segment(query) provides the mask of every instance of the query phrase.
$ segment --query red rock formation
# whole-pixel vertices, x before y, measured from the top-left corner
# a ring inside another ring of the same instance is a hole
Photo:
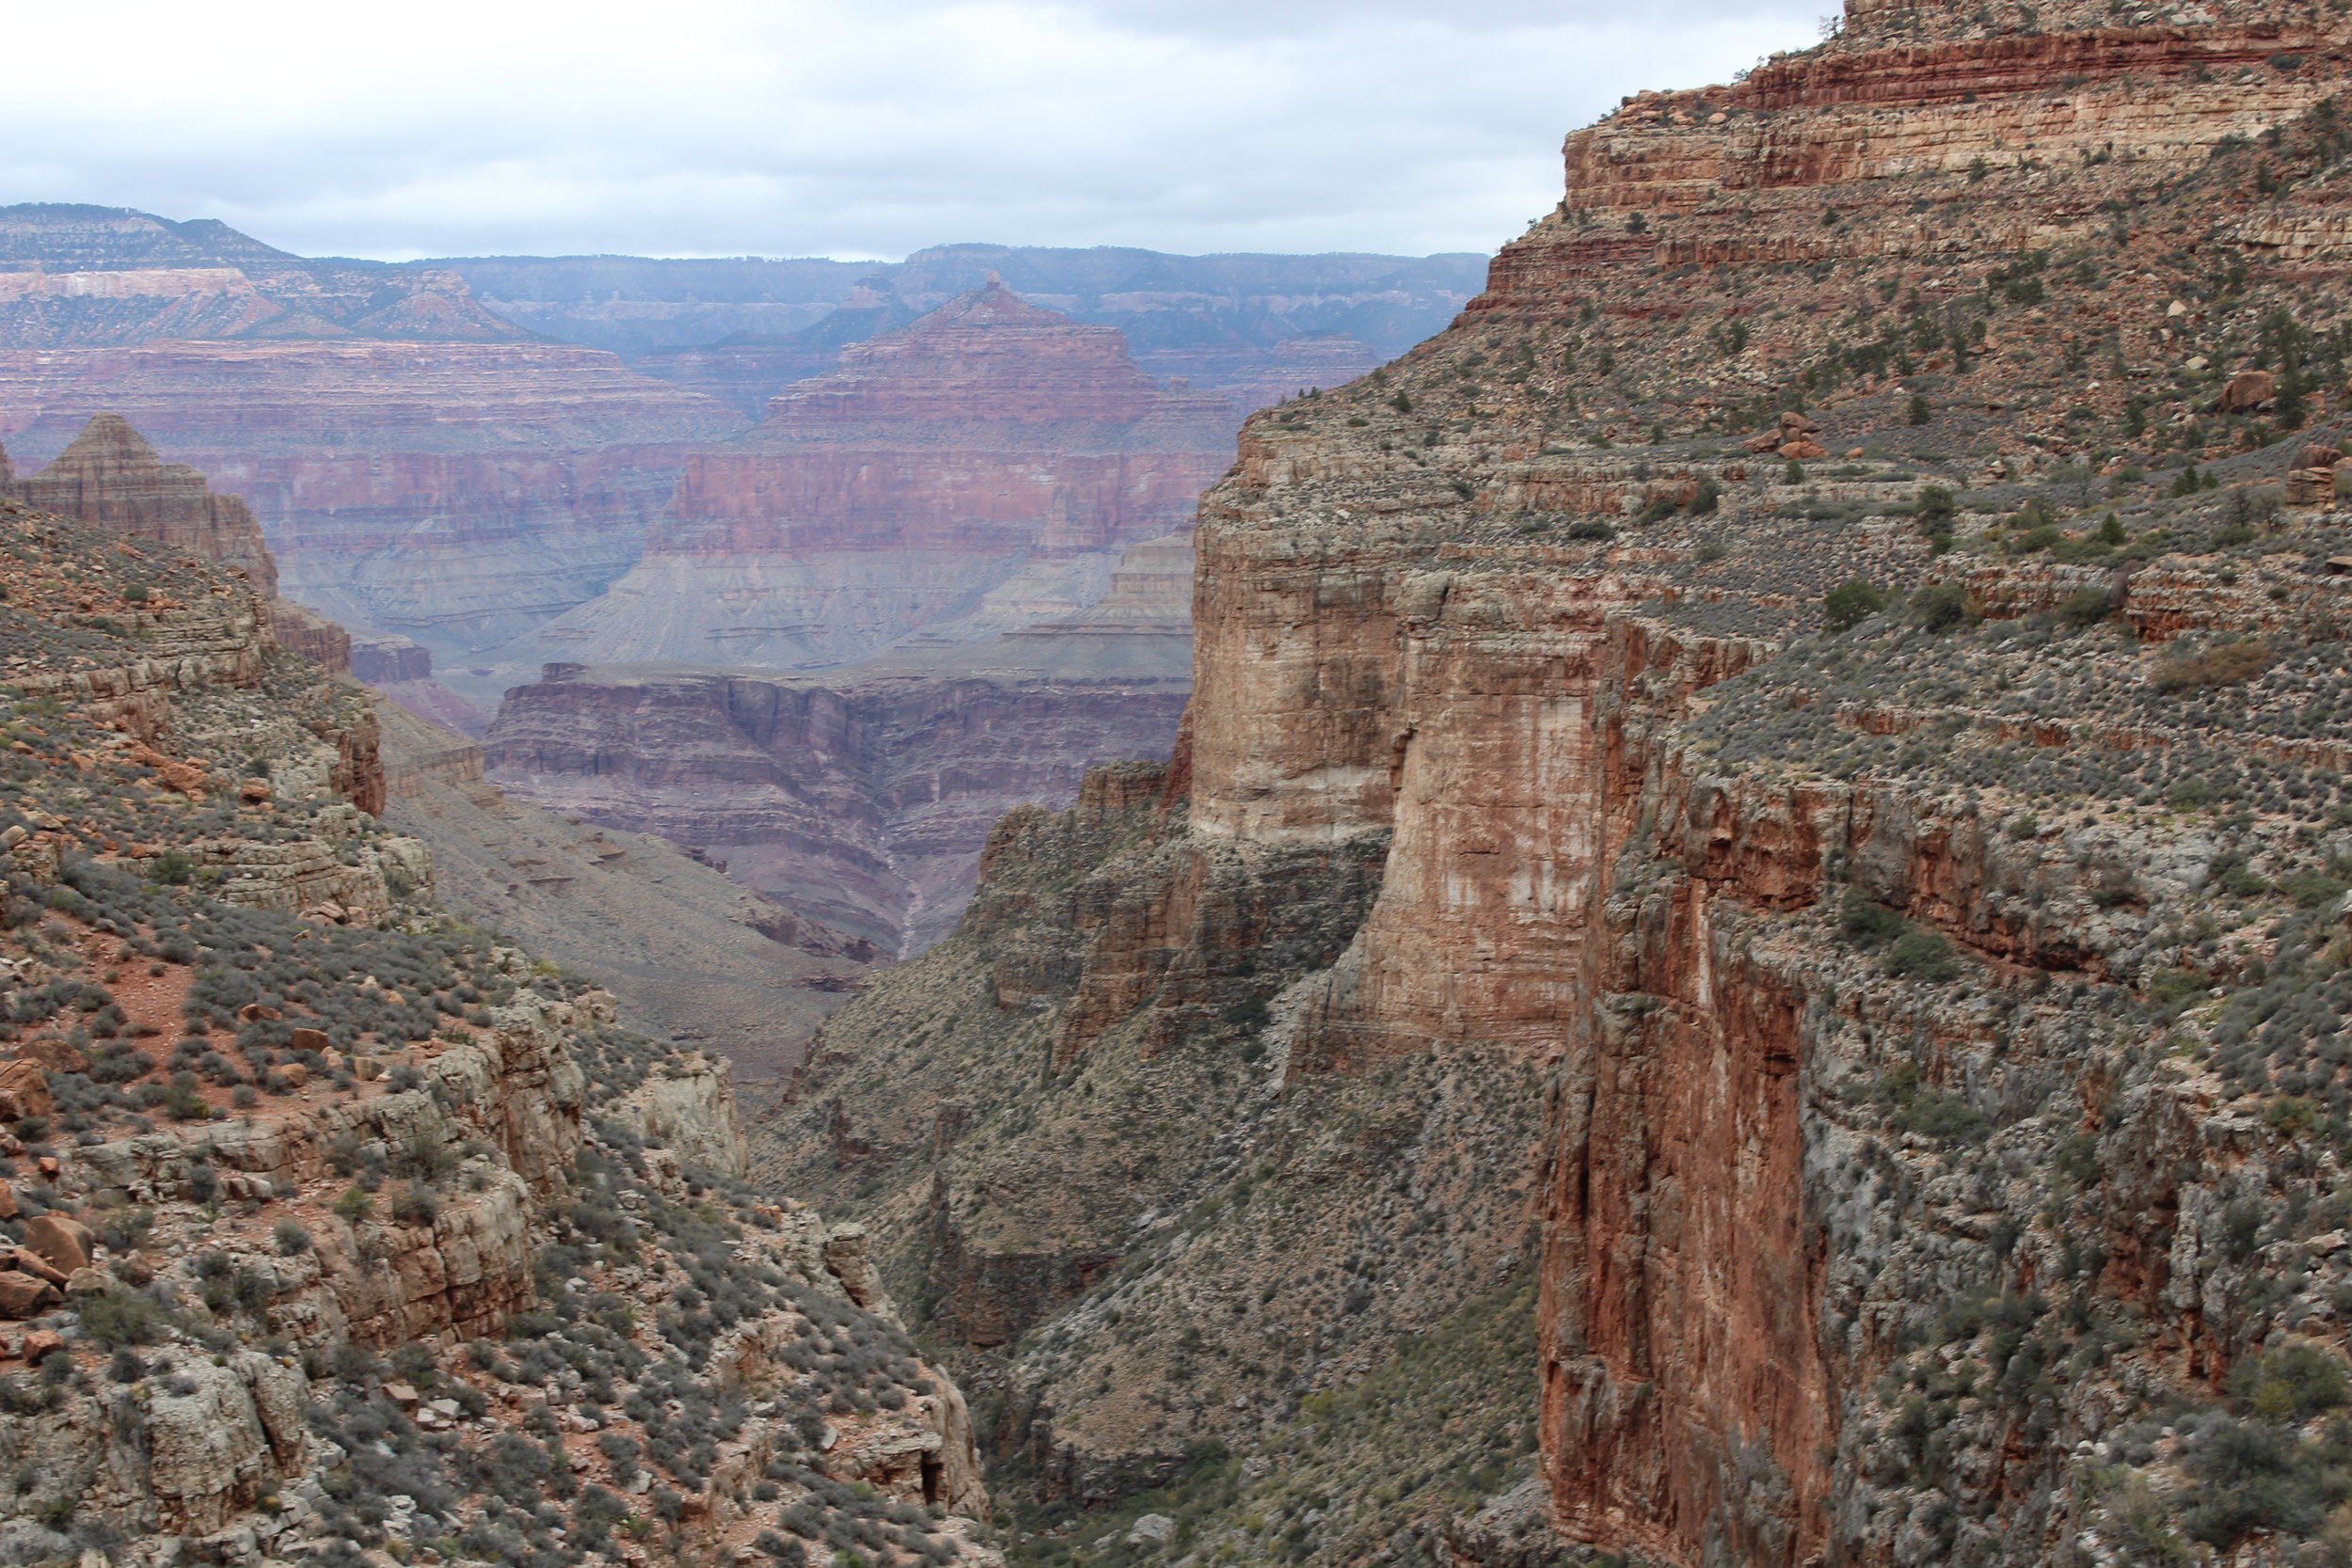
[[[277,572],[259,524],[242,497],[211,492],[201,472],[184,464],[165,464],[148,440],[118,412],[96,413],[55,461],[36,474],[14,482],[11,492],[33,507],[223,562],[244,572],[265,599],[277,592]]]
[[[1221,397],[1162,390],[1127,357],[1120,334],[1036,309],[992,281],[901,329],[850,346],[834,372],[797,383],[776,398],[757,431],[690,458],[670,515],[648,536],[644,559],[598,600],[546,626],[524,645],[551,660],[621,662],[660,659],[811,668],[870,656],[919,633],[961,641],[1084,606],[1098,597],[1120,546],[1183,525],[1199,492],[1227,465],[1232,409]]]

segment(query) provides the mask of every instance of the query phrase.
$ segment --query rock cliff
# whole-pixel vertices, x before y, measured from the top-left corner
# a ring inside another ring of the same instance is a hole
[[[1070,812],[1008,817],[959,932],[835,1015],[756,1145],[762,1171],[882,1224],[885,1276],[982,1385],[1028,1561],[1553,1562],[1599,1552],[1678,1564],[2327,1560],[2344,1462],[2344,902],[2352,869],[2342,768],[2347,518],[2335,498],[2352,318],[2333,219],[2351,34],[2320,10],[1854,5],[1835,37],[1718,87],[1637,97],[1567,142],[1565,199],[1505,251],[1454,328],[1364,380],[1253,415],[1197,530],[1195,697],[1168,767],[1097,773]]]
[[[386,830],[378,722],[357,689],[276,646],[249,579],[218,562],[0,499],[0,1456],[14,1480],[0,1506],[0,1539],[20,1561],[222,1562],[782,1560],[854,1549],[991,1563],[971,1422],[960,1392],[917,1359],[866,1256],[866,1233],[746,1188],[725,1064],[672,1052],[618,1025],[612,997],[457,920],[434,901],[437,869],[421,842]]]
[[[745,886],[892,955],[919,950],[947,933],[961,915],[990,826],[1009,808],[1033,800],[1068,803],[1089,765],[1168,753],[1189,687],[1189,542],[1177,535],[1129,546],[1104,597],[1089,610],[974,643],[914,650],[806,676],[676,666],[550,665],[543,681],[510,691],[485,745],[499,787],[553,811],[682,843]]]

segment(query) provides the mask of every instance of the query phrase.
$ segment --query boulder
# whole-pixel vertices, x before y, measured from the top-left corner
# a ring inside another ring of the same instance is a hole
[[[1778,450],[1778,455],[1791,461],[1811,461],[1828,457],[1828,451],[1810,439],[1800,438],[1782,445]]]
[[[47,1085],[45,1069],[37,1062],[18,1058],[0,1064],[0,1120],[13,1121],[31,1117],[48,1116],[54,1108],[54,1099]]]
[[[63,1288],[69,1298],[103,1294],[110,1287],[106,1277],[94,1268],[85,1268],[74,1270]]]
[[[25,1224],[24,1247],[69,1276],[73,1270],[89,1266],[94,1237],[87,1227],[61,1213],[45,1213]]]
[[[45,1037],[20,1044],[15,1053],[16,1059],[39,1064],[43,1069],[63,1072],[86,1072],[89,1064],[85,1054],[67,1041],[56,1037]]]
[[[1781,432],[1774,430],[1747,438],[1742,445],[1747,451],[1759,454],[1775,451],[1784,442],[1785,437]]]
[[[288,1044],[290,1049],[296,1052],[307,1051],[324,1053],[330,1048],[330,1038],[325,1032],[317,1029],[298,1027],[293,1030]]]
[[[0,1268],[12,1268],[62,1287],[70,1276],[70,1271],[59,1269],[39,1255],[24,1247],[13,1247],[0,1252]]]
[[[0,1317],[20,1321],[37,1316],[61,1302],[64,1298],[57,1287],[45,1280],[12,1270],[0,1271]]]
[[[2252,412],[2275,397],[2275,376],[2266,371],[2248,371],[2233,376],[2223,388],[2218,404],[2222,411],[2235,413]]]

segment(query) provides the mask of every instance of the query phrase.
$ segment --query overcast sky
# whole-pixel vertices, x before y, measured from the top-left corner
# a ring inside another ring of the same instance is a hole
[[[463,0],[355,7],[255,0],[229,8],[162,0],[119,0],[101,9],[24,6],[10,13],[10,80],[0,99],[0,200],[75,200],[217,218],[293,251],[399,259],[454,254],[824,255],[882,259],[945,242],[1140,245],[1174,251],[1492,250],[1559,198],[1559,139],[1635,89],[1719,83],[1766,52],[1809,44],[1831,0],[1086,0],[957,4],[920,0]]]

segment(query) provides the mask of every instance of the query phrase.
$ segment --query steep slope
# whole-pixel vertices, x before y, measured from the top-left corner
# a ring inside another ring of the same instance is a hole
[[[871,1552],[894,1561],[1002,1560],[977,1539],[985,1508],[961,1396],[916,1360],[865,1259],[863,1233],[749,1191],[724,1063],[674,1053],[615,1026],[612,998],[442,912],[423,846],[382,829],[374,721],[361,693],[273,645],[264,607],[227,568],[0,499],[1,870],[5,877],[0,1034],[0,1454],[14,1481],[0,1502],[0,1539],[16,1560],[359,1564],[392,1558],[554,1564]]]
[[[886,1271],[982,1384],[1032,1507],[1024,1561],[1262,1560],[1534,1563],[1572,1544],[1673,1563],[2180,1561],[2198,1549],[2336,1551],[2327,1511],[2346,1493],[2341,1227],[2346,1216],[2341,910],[2352,852],[2341,768],[2346,525],[2333,496],[2351,308],[2337,222],[2348,37],[2332,12],[1852,6],[1838,37],[1705,91],[1643,95],[1568,141],[1566,198],[1502,254],[1458,325],[1363,383],[1254,416],[1200,520],[1195,699],[1169,769],[1097,775],[1072,814],[1009,818],[960,932],[836,1015],[760,1144],[769,1176],[895,1224]],[[1495,1324],[1532,1309],[1521,1354],[1448,1359],[1440,1346],[1512,1342]],[[1525,1269],[1540,1297],[1514,1308],[1490,1282]]]
[[[1233,416],[1230,403],[1203,394],[1163,392],[1126,356],[1120,336],[1026,304],[992,280],[901,329],[850,347],[838,371],[792,386],[753,433],[693,456],[641,562],[601,596],[501,652],[509,664],[678,661],[802,669],[841,664],[881,652],[918,633],[968,641],[1057,612],[1069,613],[1099,598],[1121,546],[1182,525],[1200,492],[1225,467]]]
[[[541,681],[508,692],[485,747],[499,786],[551,810],[684,843],[748,888],[896,955],[921,950],[952,930],[962,911],[990,827],[1009,808],[1036,800],[1068,804],[1089,765],[1168,754],[1189,688],[1189,540],[1176,536],[1129,546],[1105,595],[1089,610],[978,642],[901,652],[812,676],[666,665],[548,665]]]
[[[653,1037],[693,1045],[725,1057],[755,1099],[772,1097],[821,1019],[858,989],[878,950],[797,915],[660,838],[588,826],[507,796],[484,781],[482,748],[472,740],[378,701],[388,788],[385,821],[431,847],[447,906],[612,992],[622,1022]]]

